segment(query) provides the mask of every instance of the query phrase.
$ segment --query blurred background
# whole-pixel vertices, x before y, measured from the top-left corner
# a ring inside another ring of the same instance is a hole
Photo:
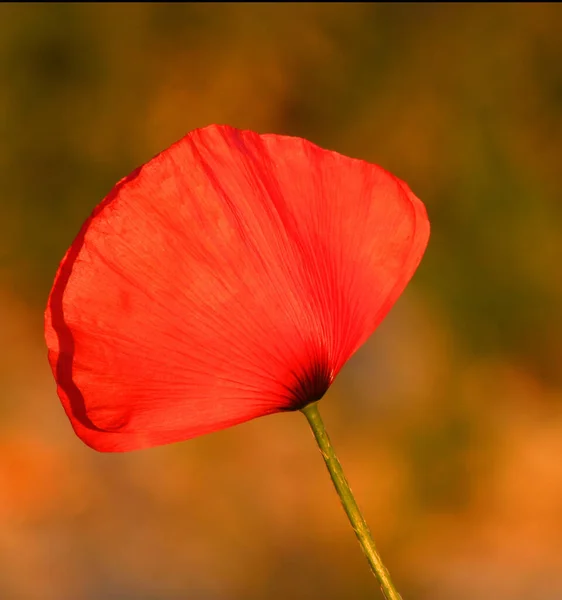
[[[0,5],[0,599],[5,600],[144,600],[371,599],[379,593],[337,499],[304,418],[299,413],[272,416],[182,444],[122,455],[101,455],[87,448],[74,436],[57,398],[43,340],[43,311],[57,265],[87,216],[116,181],[194,128],[214,123],[305,137],[322,146],[377,163],[404,179],[427,205],[432,225],[431,244],[413,281],[378,331],[348,364],[321,404],[327,426],[380,549],[404,600],[562,600],[562,6],[558,4],[13,4]]]

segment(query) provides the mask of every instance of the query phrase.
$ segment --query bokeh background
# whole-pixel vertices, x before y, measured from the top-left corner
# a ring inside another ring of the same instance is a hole
[[[428,208],[433,230],[428,250],[413,281],[378,331],[347,365],[322,403],[325,420],[384,558],[405,600],[561,600],[562,584],[562,6],[558,4],[44,4],[0,5],[0,598],[4,600],[147,600],[368,599],[379,593],[341,509],[304,419],[298,413],[272,416],[182,444],[122,455],[100,455],[85,447],[72,432],[56,396],[42,335],[43,310],[58,262],[86,217],[117,180],[194,128],[212,123],[301,136],[339,152],[378,163],[407,181]]]

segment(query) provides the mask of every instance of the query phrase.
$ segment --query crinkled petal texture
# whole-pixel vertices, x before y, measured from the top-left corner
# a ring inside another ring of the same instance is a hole
[[[46,311],[46,338],[59,396],[77,434],[86,444],[100,451],[123,451],[180,441],[275,412],[298,409],[322,396],[344,363],[377,327],[413,275],[428,242],[429,226],[424,207],[405,184],[380,167],[324,150],[303,139],[242,131],[226,126],[212,126],[194,131],[117,184],[84,225],[59,267]]]

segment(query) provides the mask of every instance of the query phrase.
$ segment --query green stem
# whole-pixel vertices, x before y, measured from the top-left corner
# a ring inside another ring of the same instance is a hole
[[[301,409],[309,423],[344,509],[372,570],[381,587],[383,594],[387,600],[401,600],[401,596],[397,592],[391,580],[389,573],[383,563],[376,549],[375,544],[366,522],[356,502],[345,476],[341,465],[334,451],[318,410],[317,401]]]

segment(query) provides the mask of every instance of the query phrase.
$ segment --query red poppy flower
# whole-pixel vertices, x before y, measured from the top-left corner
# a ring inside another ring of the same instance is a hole
[[[306,140],[276,135],[262,135],[225,126],[212,126],[194,131],[119,182],[83,226],[58,269],[46,312],[46,342],[61,401],[78,437],[99,451],[124,451],[184,440],[275,412],[299,409],[321,397],[349,357],[366,341],[404,289],[422,257],[430,233],[425,208],[404,183],[380,167],[319,148]]]

